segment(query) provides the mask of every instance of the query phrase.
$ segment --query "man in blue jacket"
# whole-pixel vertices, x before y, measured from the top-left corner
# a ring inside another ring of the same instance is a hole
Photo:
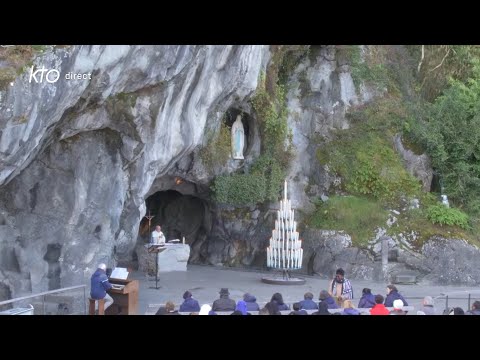
[[[97,300],[101,299],[105,299],[105,304],[104,309],[106,310],[113,303],[113,299],[106,291],[112,288],[112,286],[109,282],[106,273],[106,265],[103,263],[99,264],[97,269],[94,273],[91,278],[91,290],[90,294],[91,298]]]
[[[183,295],[184,302],[180,305],[180,307],[179,311],[182,312],[199,312],[200,310],[199,302],[192,297],[192,293],[190,291],[186,291]]]

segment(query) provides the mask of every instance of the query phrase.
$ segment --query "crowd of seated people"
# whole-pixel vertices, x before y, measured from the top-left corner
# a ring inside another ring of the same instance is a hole
[[[340,309],[334,312],[335,315],[361,315],[360,308],[365,313],[365,309],[370,309],[367,314],[374,315],[406,315],[405,307],[409,304],[394,285],[388,285],[386,297],[380,294],[374,295],[369,288],[364,288],[357,307],[352,299],[346,299],[340,302],[336,299],[326,290],[321,290],[318,299],[318,303],[313,300],[314,296],[311,292],[305,293],[303,300],[293,303],[292,310],[288,315],[332,315],[331,309]],[[285,303],[281,293],[274,293],[268,303],[264,307],[260,307],[255,296],[246,292],[238,302],[230,298],[230,294],[228,288],[222,288],[219,293],[219,298],[214,301],[212,305],[206,304],[200,306],[189,290],[183,294],[183,302],[177,311],[173,302],[169,301],[157,311],[156,315],[179,315],[179,313],[189,313],[193,315],[215,315],[219,312],[228,312],[232,315],[249,315],[253,312],[263,315],[282,315],[281,311],[291,310],[289,305]],[[416,312],[417,315],[438,315],[432,296],[427,296],[423,299],[421,309]],[[456,315],[480,315],[480,301],[475,301],[470,310],[466,312],[458,307],[446,310],[443,314]]]

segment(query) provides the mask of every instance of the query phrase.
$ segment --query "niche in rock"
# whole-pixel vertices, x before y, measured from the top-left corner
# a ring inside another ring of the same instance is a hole
[[[54,290],[60,288],[60,278],[61,270],[60,266],[59,261],[61,254],[62,245],[57,243],[53,244],[47,244],[47,250],[45,254],[43,259],[48,262],[48,271],[47,275],[48,281],[48,286],[49,290]]]
[[[224,122],[227,127],[231,130],[233,124],[236,120],[238,115],[242,115],[241,116],[245,137],[245,145],[243,149],[243,155],[246,156],[248,155],[251,149],[254,142],[253,135],[254,124],[253,122],[254,120],[252,116],[246,113],[239,109],[235,108],[230,108],[225,114],[224,118]]]
[[[207,206],[205,200],[192,195],[184,195],[177,191],[173,190],[159,191],[149,196],[146,200],[147,216],[149,212],[153,217],[151,220],[151,228],[149,228],[148,219],[144,218],[140,225],[139,237],[146,243],[150,240],[151,233],[155,228],[156,225],[160,225],[167,241],[175,239],[181,240],[185,236],[185,242],[189,244],[193,244],[201,234],[205,234],[209,217],[207,213]]]

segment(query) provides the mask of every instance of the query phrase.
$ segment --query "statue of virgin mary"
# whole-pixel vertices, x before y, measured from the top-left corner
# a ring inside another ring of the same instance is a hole
[[[243,153],[245,140],[244,128],[241,119],[241,115],[238,115],[235,122],[233,123],[231,133],[232,139],[231,143],[232,147],[232,155],[233,159],[244,159]]]

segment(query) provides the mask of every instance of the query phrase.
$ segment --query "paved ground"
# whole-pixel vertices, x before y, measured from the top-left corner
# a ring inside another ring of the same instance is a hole
[[[290,304],[303,299],[303,294],[308,291],[313,293],[316,301],[321,290],[327,288],[328,280],[313,277],[305,276],[307,282],[303,285],[288,286],[270,285],[261,282],[262,276],[272,276],[272,273],[251,272],[204,266],[189,265],[187,272],[172,272],[163,274],[159,280],[159,290],[148,288],[155,286],[154,278],[147,279],[144,273],[134,271],[129,278],[140,280],[139,301],[139,314],[145,314],[149,304],[164,303],[169,300],[179,305],[183,300],[182,295],[185,290],[190,290],[201,305],[205,303],[211,304],[218,296],[219,289],[224,287],[229,288],[231,298],[237,301],[241,299],[244,293],[248,292],[256,296],[259,303],[264,303],[269,301],[273,293],[280,292],[283,296],[285,302]],[[432,286],[418,284],[416,285],[397,285],[398,289],[411,305],[418,309],[424,296],[429,295],[433,297],[439,296],[443,293],[459,292],[455,297],[461,297],[465,300],[449,300],[449,306],[460,306],[466,311],[468,292],[473,292],[472,301],[480,300],[480,287]],[[386,284],[366,281],[353,281],[355,303],[358,303],[363,287],[372,288],[372,293],[386,295]],[[436,303],[441,313],[445,305],[445,299],[437,299]]]

